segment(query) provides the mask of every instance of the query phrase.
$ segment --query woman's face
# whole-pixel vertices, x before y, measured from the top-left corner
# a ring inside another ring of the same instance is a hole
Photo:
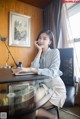
[[[42,48],[48,48],[48,47],[51,43],[51,42],[48,35],[45,33],[43,33],[39,36],[38,41],[38,45]]]

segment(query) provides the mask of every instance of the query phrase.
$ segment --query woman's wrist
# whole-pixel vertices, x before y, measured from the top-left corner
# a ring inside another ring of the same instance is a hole
[[[39,50],[38,52],[39,56],[41,56],[42,50]]]
[[[42,53],[42,49],[39,49],[38,52]]]
[[[30,72],[37,73],[38,73],[38,69],[36,68],[30,67]]]

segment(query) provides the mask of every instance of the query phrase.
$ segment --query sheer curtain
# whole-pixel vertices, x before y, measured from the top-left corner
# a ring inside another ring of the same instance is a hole
[[[74,39],[71,29],[69,18],[67,8],[65,3],[63,6],[63,10],[65,14],[65,18],[64,18],[66,29],[66,31],[65,29],[67,37],[66,38],[68,39],[63,39],[65,38],[61,39],[64,40],[64,47],[73,47],[74,49],[74,72],[76,77],[76,81],[79,82],[80,75],[79,64],[78,65],[79,62],[78,61],[77,54],[74,42]],[[64,14],[63,13],[63,15],[64,15]],[[64,32],[63,33],[64,35]]]
[[[74,49],[74,74],[76,77],[76,81],[79,82],[80,74],[78,62],[76,50],[74,42],[73,34],[72,33],[70,23],[68,14],[66,5],[64,2],[62,9],[62,12],[61,16],[62,14],[61,19],[61,25],[60,38],[58,44],[58,48],[66,48],[73,47]]]
[[[70,44],[71,40],[70,42],[71,37],[70,33],[71,35],[71,31],[69,27],[70,26],[69,23],[67,11],[66,5],[64,4],[63,3],[61,14],[61,24],[60,37],[58,43],[58,48],[66,48],[71,47]]]

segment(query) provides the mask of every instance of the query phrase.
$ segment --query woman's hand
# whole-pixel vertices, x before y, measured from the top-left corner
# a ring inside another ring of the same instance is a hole
[[[23,73],[21,72],[25,73],[23,72],[32,73],[37,73],[39,71],[35,68],[31,67],[25,68],[26,67],[23,67],[15,69],[15,73]]]
[[[38,41],[35,41],[35,46],[38,50],[42,52],[42,48],[39,46]]]
[[[18,67],[20,68],[12,68],[12,70],[13,72],[18,74],[24,72],[30,72],[30,68]]]
[[[19,74],[21,72],[30,72],[30,68],[21,67],[19,70]]]

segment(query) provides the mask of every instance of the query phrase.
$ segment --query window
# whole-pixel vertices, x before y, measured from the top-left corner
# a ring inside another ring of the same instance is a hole
[[[69,17],[71,28],[72,34],[74,39],[75,39],[74,43],[74,47],[76,51],[77,55],[78,64],[79,64],[79,68],[80,70],[80,65],[79,60],[80,62],[80,26],[79,28],[80,24],[80,12],[76,14],[70,17]],[[78,41],[78,39],[79,39],[79,40]]]
[[[80,38],[80,26],[79,28],[80,24],[80,12],[70,17],[69,18],[71,28],[72,32],[73,38]]]
[[[72,34],[71,34],[73,38],[72,40],[73,42],[72,41],[71,47],[73,43],[74,50],[75,48],[76,55],[75,55],[77,59],[78,64],[79,74],[80,76],[80,61],[79,63],[80,59],[80,3],[73,5],[72,7],[68,9],[69,19],[71,30]]]

